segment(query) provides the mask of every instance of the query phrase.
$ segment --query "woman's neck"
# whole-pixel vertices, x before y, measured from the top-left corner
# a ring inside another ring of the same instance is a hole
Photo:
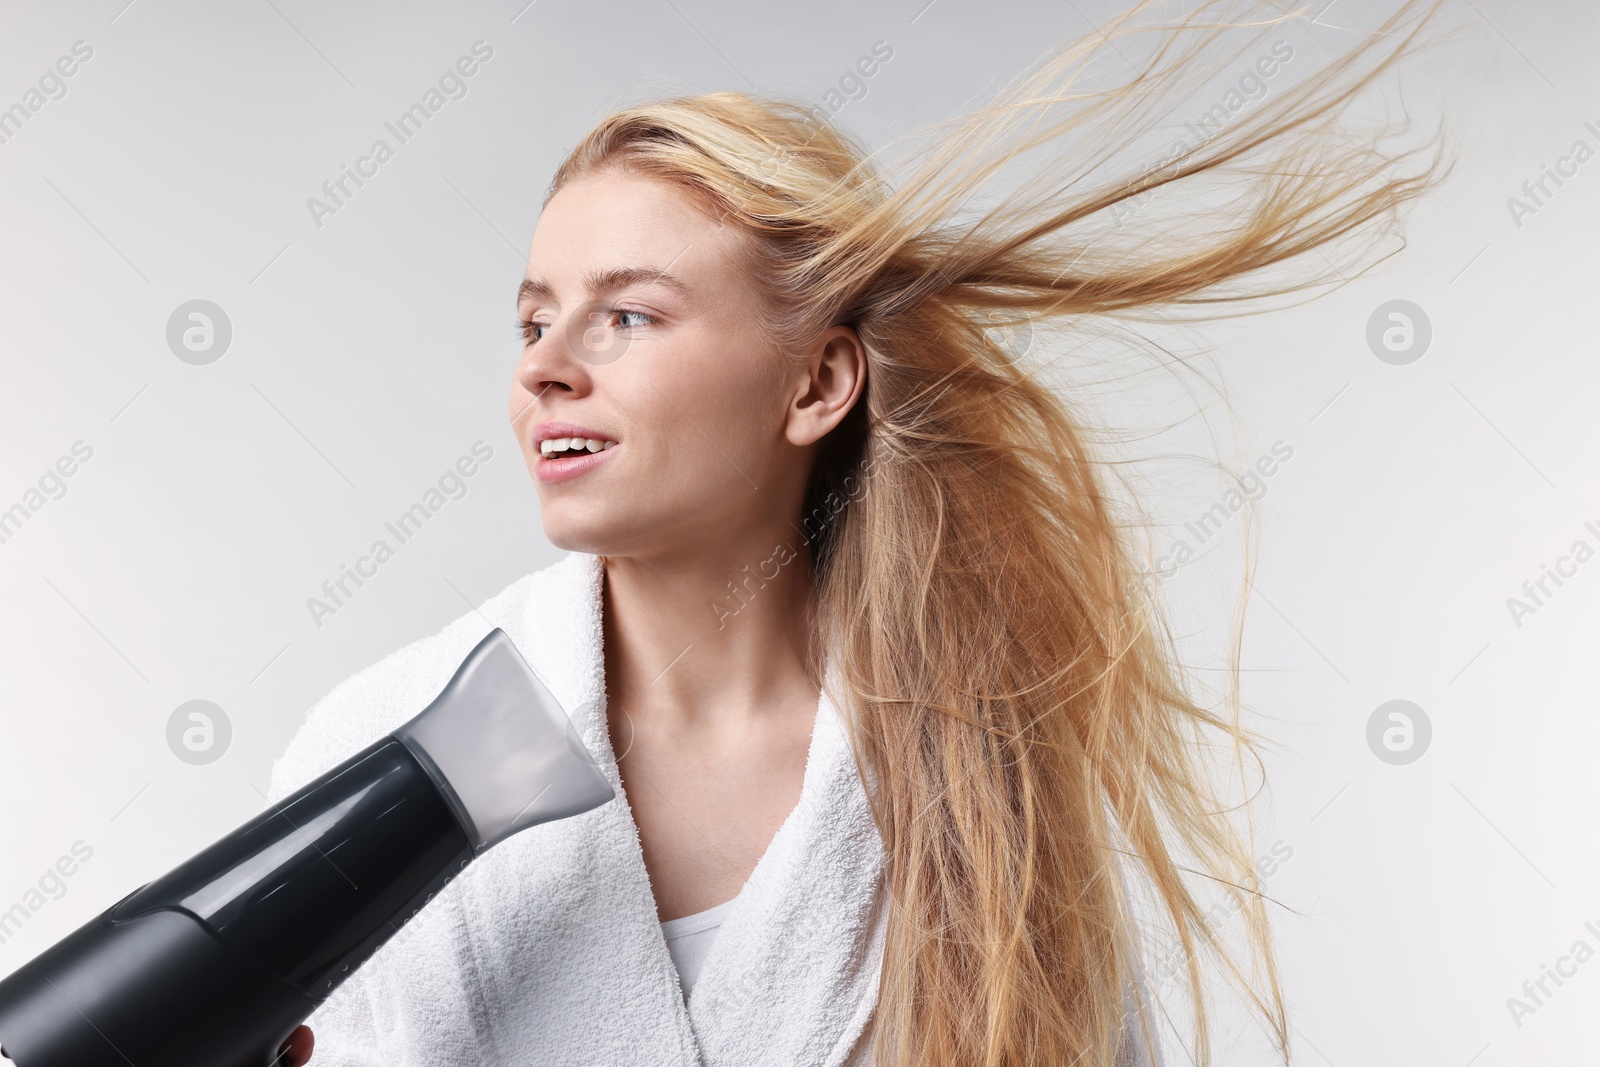
[[[786,538],[756,537],[667,561],[613,556],[602,558],[606,687],[609,698],[687,728],[714,727],[793,702],[796,692],[814,693],[820,681],[809,676],[805,662],[811,624],[812,560],[806,544],[791,530]]]

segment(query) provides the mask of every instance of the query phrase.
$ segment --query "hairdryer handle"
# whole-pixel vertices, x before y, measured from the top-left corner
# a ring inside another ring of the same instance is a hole
[[[472,859],[471,845],[431,777],[400,739],[388,735],[170,872],[141,888],[0,983],[0,1049],[21,1067],[267,1067],[294,1028]]]
[[[294,1028],[480,853],[528,827],[586,812],[614,798],[614,791],[561,707],[498,628],[478,643],[434,702],[412,719],[116,905],[0,982],[0,1053],[26,1067],[269,1067]]]
[[[291,1031],[313,1012],[316,1003],[215,939],[194,916],[175,910],[153,910],[121,923],[113,920],[109,909],[27,966],[39,969],[43,981],[22,983],[5,1011],[9,1034],[0,1050],[20,1067],[111,1067],[206,1064],[212,1067],[270,1067]]]

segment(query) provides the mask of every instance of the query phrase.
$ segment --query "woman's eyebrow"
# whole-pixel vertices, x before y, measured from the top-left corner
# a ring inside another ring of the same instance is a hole
[[[585,286],[591,296],[620,289],[633,284],[661,284],[686,296],[692,295],[692,290],[686,283],[660,269],[641,267],[620,267],[591,271],[585,278]],[[548,283],[534,275],[530,275],[521,282],[517,295],[518,304],[527,299],[546,299],[553,297],[553,289]]]

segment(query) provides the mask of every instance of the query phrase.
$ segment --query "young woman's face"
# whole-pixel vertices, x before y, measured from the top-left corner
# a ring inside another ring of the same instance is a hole
[[[810,453],[785,435],[793,374],[757,325],[758,298],[735,265],[736,229],[708,217],[686,194],[664,181],[612,172],[577,179],[552,197],[537,223],[519,303],[525,345],[509,397],[511,420],[538,491],[545,534],[557,547],[610,555],[650,555],[711,549],[790,518],[772,514],[804,484]],[[541,455],[542,438],[593,437],[617,443],[565,460]]]

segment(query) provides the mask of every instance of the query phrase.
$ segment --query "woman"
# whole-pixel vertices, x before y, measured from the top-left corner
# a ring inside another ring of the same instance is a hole
[[[1247,840],[1220,813],[1202,746],[1210,729],[1251,750],[1250,733],[1189,695],[1088,437],[1037,359],[992,331],[1134,312],[1144,316],[1293,292],[1340,273],[1329,254],[1425,190],[1441,170],[1338,138],[1332,120],[1413,45],[1426,18],[1408,5],[1329,65],[1278,89],[1196,143],[1170,143],[1130,177],[1080,190],[1077,184],[1216,70],[1218,42],[1239,40],[1206,6],[1176,26],[1144,28],[1126,19],[1029,73],[1001,102],[941,129],[892,187],[829,122],[798,106],[728,92],[642,104],[602,120],[557,170],[534,235],[518,302],[524,349],[511,392],[511,422],[537,486],[545,535],[570,555],[341,685],[319,704],[273,774],[275,800],[423,706],[488,625],[503,625],[550,684],[620,792],[616,804],[520,835],[469,869],[313,1016],[318,1063],[987,1064],[1159,1064],[1154,991],[1142,978],[1131,885],[1148,884],[1173,925],[1194,1013],[1194,1056],[1210,1062],[1200,955],[1209,952],[1242,987],[1287,1057],[1287,1023]],[[1007,161],[1074,131],[1096,136],[985,214],[961,215]],[[1211,879],[1242,911],[1259,981],[1250,982],[1207,922],[1185,872]],[[1232,63],[1284,24],[1257,19]],[[1264,277],[1315,249],[1309,276]],[[313,1033],[302,1027],[284,1058],[306,1063]],[[1114,59],[1135,73],[1088,89]],[[1203,208],[1207,188],[1236,194],[1223,208]]]

